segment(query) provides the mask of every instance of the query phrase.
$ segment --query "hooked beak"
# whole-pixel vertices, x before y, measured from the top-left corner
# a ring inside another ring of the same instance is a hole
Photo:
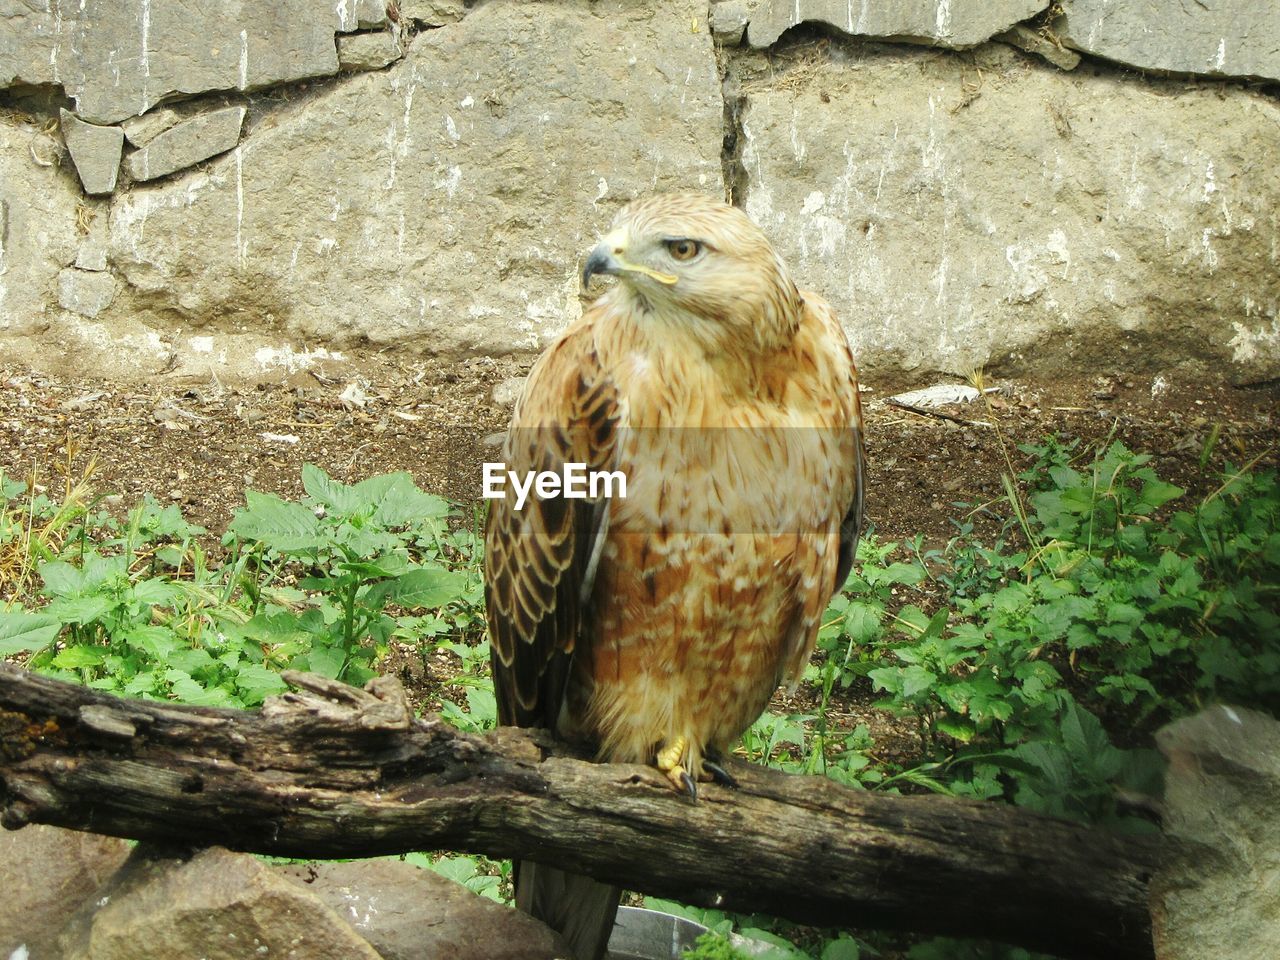
[[[662,284],[670,286],[678,282],[677,276],[632,263],[625,259],[627,248],[627,237],[625,228],[619,228],[603,238],[592,250],[583,266],[582,279],[583,288],[587,287],[592,276],[596,274],[622,275],[627,274],[637,274],[646,276]]]
[[[584,288],[588,288],[592,275],[601,274],[618,275],[621,271],[621,265],[612,252],[612,245],[602,241],[590,253],[583,268],[582,277],[582,284]]]

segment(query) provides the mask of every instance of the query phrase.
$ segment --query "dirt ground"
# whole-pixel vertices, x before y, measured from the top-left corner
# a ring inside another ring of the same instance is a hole
[[[476,502],[481,489],[481,462],[494,457],[496,436],[509,418],[510,405],[494,399],[495,388],[507,394],[528,368],[528,360],[486,358],[447,362],[428,358],[378,355],[362,358],[358,369],[297,372],[279,383],[236,388],[213,382],[195,387],[160,384],[119,385],[84,379],[67,379],[0,367],[0,471],[56,489],[65,470],[78,475],[95,458],[95,487],[126,507],[148,492],[163,502],[179,503],[189,520],[220,533],[249,487],[290,497],[301,494],[300,466],[311,461],[346,483],[392,470],[408,470],[423,488],[463,503]],[[1111,436],[1153,456],[1160,476],[1199,492],[1214,489],[1216,472],[1227,460],[1240,463],[1261,455],[1264,466],[1280,461],[1280,383],[1238,389],[1170,374],[1166,377],[1098,377],[1079,382],[1041,383],[991,380],[991,402],[945,407],[943,412],[967,423],[909,412],[884,402],[890,392],[872,380],[864,385],[867,431],[869,519],[879,536],[896,540],[922,533],[930,543],[944,542],[954,530],[950,519],[964,514],[954,503],[983,503],[999,496],[1004,465],[998,433],[1021,469],[1026,461],[1014,448],[1052,433],[1092,441]],[[1206,470],[1199,467],[1202,449],[1216,425],[1218,433]]]
[[[0,368],[0,471],[59,491],[64,473],[79,477],[94,462],[93,483],[121,515],[146,493],[180,506],[189,520],[221,534],[248,487],[293,498],[301,494],[300,467],[310,461],[346,483],[392,470],[408,470],[422,488],[468,504],[480,498],[482,461],[494,459],[496,435],[504,428],[511,408],[493,394],[511,394],[530,362],[510,359],[453,361],[375,353],[350,367],[299,372],[276,384],[234,388],[213,382],[194,387],[160,383],[122,385]],[[1171,374],[1161,378],[1108,376],[1067,383],[1034,383],[992,380],[989,401],[944,408],[952,419],[913,413],[884,402],[892,391],[870,377],[866,389],[869,521],[876,535],[893,541],[924,534],[926,548],[943,546],[967,511],[955,504],[982,504],[1001,496],[1002,442],[1019,470],[1027,463],[1015,446],[1052,434],[1094,442],[1111,436],[1154,456],[1159,475],[1204,496],[1219,484],[1218,472],[1226,462],[1280,464],[1280,383],[1242,389]],[[900,742],[910,734],[870,708],[871,696],[836,704],[839,725],[869,722],[875,735]],[[773,708],[786,712],[810,707],[804,687],[796,699],[777,698]],[[404,676],[413,686],[441,673],[442,663]],[[431,707],[441,689],[412,689],[418,703]],[[1216,428],[1207,468],[1200,468],[1201,453]]]

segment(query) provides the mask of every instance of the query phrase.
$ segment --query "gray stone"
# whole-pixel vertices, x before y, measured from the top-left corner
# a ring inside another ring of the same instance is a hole
[[[108,194],[114,190],[118,175],[123,147],[124,132],[117,126],[101,126],[84,122],[63,108],[60,112],[60,125],[65,143],[73,161],[85,192],[91,195]]]
[[[413,22],[425,27],[437,27],[460,21],[466,13],[465,4],[460,0],[400,0],[398,8],[401,20]]]
[[[121,126],[129,143],[136,147],[143,147],[161,133],[169,129],[179,122],[181,116],[174,110],[165,108],[151,110],[140,116],[132,117],[122,122]]]
[[[200,851],[189,858],[141,843],[96,899],[76,912],[59,938],[62,960],[174,960],[178,958],[237,960],[258,956],[324,960],[379,960],[379,954],[329,907],[301,886],[287,880],[255,858],[214,847]]]
[[[125,159],[125,170],[133,180],[144,181],[168,175],[232,149],[237,145],[246,112],[245,107],[235,106],[212,111],[182,121],[160,133]]]
[[[56,302],[56,279],[61,269],[75,258],[80,239],[76,227],[77,208],[83,197],[75,177],[68,172],[61,172],[52,160],[33,161],[47,152],[56,157],[57,143],[36,125],[0,115],[0,335],[16,335],[21,341],[48,324]]]
[[[385,27],[388,23],[387,5],[389,0],[347,0],[331,5],[338,16],[337,30],[345,32]]]
[[[382,69],[402,57],[404,52],[398,36],[392,32],[383,31],[338,36],[338,58],[341,69],[354,71]]]
[[[739,46],[745,38],[745,33],[749,18],[749,10],[745,0],[724,0],[711,6],[709,22],[712,33],[718,42],[726,46]]]
[[[1079,65],[1081,58],[1079,54],[1061,45],[1060,41],[1042,31],[1033,29],[1023,24],[1017,24],[1009,30],[992,38],[1033,54],[1064,70],[1073,70]]]
[[[99,209],[92,209],[92,214],[86,230],[81,237],[73,265],[80,270],[93,271],[103,271],[107,269],[107,246],[109,222],[108,208],[106,202],[96,205]]]
[[[85,271],[105,271],[107,267],[107,258],[105,238],[89,236],[85,238],[78,249],[74,263],[75,268]]]
[[[0,830],[0,879],[5,891],[4,909],[0,909],[0,957],[8,957],[24,943],[31,960],[54,960],[56,938],[68,914],[89,897],[123,864],[129,853],[129,845],[121,840],[41,825],[31,825],[15,831]]]
[[[1045,69],[1000,44],[975,50],[972,63],[928,52],[826,64],[792,83],[781,72],[774,86],[751,93],[742,121],[747,210],[773,238],[803,284],[833,300],[868,371],[962,374],[984,364],[1044,376],[1102,369],[1150,370],[1189,364],[1242,383],[1280,377],[1280,164],[1258,162],[1280,149],[1280,104],[1257,92],[1236,88],[1197,89]]]
[[[1146,70],[1209,75],[1280,79],[1280,9],[1275,0],[1215,0],[1211,2],[1163,3],[1158,5],[1110,0],[1061,0],[1062,13],[1051,26],[1063,43],[1081,51]]]
[[[501,406],[513,406],[522,393],[528,377],[522,376],[504,379],[494,386],[491,396],[494,402]]]
[[[971,47],[985,41],[1016,23],[1034,16],[1049,6],[1046,0],[902,0],[898,2],[880,2],[845,0],[766,0],[751,17],[747,35],[750,45],[757,48],[770,47],[787,29],[808,22],[823,24],[850,36],[869,37],[957,48]]]
[[[355,74],[258,126],[234,154],[157,188],[118,194],[112,209],[110,263],[123,284],[112,310],[160,331],[173,329],[175,317],[207,334],[252,334],[341,345],[364,340],[457,355],[535,350],[579,314],[578,261],[623,202],[655,191],[686,188],[722,195],[723,104],[710,35],[688,26],[706,8],[696,0],[637,5],[626,2],[536,5],[495,1],[473,9],[459,24],[419,34],[402,60],[386,71]]]
[[[328,905],[374,947],[385,960],[552,960],[567,957],[567,946],[549,927],[514,909],[472,893],[467,888],[436,873],[395,860],[378,859],[341,863],[320,863],[282,868],[282,873]]]
[[[58,279],[58,294],[59,304],[64,308],[85,317],[95,318],[112,303],[115,291],[115,280],[108,272],[94,272],[73,268],[67,268],[60,272]]]
[[[1280,811],[1280,722],[1260,712],[1218,705],[1158,731],[1157,744],[1168,761],[1164,807],[1164,830],[1174,854],[1152,880],[1152,918],[1156,953],[1160,960],[1199,960],[1206,957],[1230,957],[1234,960],[1273,960],[1280,940]]]
[[[0,86],[16,83],[61,85],[76,102],[76,113],[83,119],[99,123],[113,123],[144,112],[170,96],[218,90],[250,90],[338,72],[334,33],[386,24],[385,0],[275,0],[269,3],[227,3],[217,0],[169,3],[146,0],[49,0],[42,10],[29,0],[5,0],[0,20]]]

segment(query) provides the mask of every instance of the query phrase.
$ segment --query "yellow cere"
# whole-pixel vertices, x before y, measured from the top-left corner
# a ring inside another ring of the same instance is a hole
[[[659,271],[646,267],[627,263],[621,265],[625,270],[642,274],[651,278],[665,285],[673,285],[677,283],[679,278],[675,275]]]

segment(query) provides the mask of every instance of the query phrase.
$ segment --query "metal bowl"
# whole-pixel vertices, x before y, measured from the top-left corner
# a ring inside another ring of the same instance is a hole
[[[697,938],[709,930],[705,925],[672,914],[646,909],[622,906],[618,910],[615,926],[610,938],[606,960],[679,960],[684,951],[694,946]],[[758,956],[770,949],[770,944],[730,934],[732,944],[749,956]]]

